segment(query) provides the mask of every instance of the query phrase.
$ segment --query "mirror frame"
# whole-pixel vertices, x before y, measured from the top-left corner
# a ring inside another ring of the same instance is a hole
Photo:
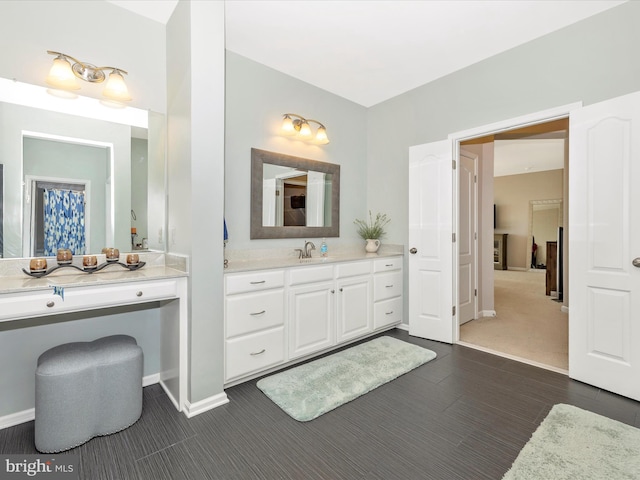
[[[313,160],[252,148],[251,153],[251,208],[250,239],[301,238],[339,237],[340,215],[340,165]],[[332,175],[332,186],[331,199],[332,203],[331,220],[331,226],[319,227],[295,226],[262,226],[263,210],[263,163],[320,172]]]

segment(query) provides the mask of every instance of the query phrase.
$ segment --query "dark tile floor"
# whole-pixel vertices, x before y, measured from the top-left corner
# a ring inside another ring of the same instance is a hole
[[[387,334],[433,350],[439,355],[436,359],[381,387],[310,422],[300,423],[290,418],[257,389],[254,380],[228,389],[229,404],[189,419],[177,412],[158,384],[145,388],[143,415],[135,425],[120,433],[95,439],[69,452],[80,454],[80,478],[84,480],[119,479],[177,480],[221,479],[228,480],[251,479],[362,479],[383,480],[434,479],[451,480],[500,479],[539,424],[555,403],[567,403],[640,427],[640,403],[573,381],[562,375],[461,346],[443,344],[415,338],[400,330],[393,330]],[[33,444],[33,421],[0,431],[0,453],[36,453]]]

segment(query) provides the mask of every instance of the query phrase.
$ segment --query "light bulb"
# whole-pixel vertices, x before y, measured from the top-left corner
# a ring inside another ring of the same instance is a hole
[[[329,142],[328,136],[327,136],[325,127],[324,126],[320,126],[317,131],[315,139],[317,143],[322,144],[328,144]]]
[[[110,100],[119,101],[130,101],[131,97],[128,92],[128,90],[123,77],[119,70],[113,70],[110,74],[102,94]]]
[[[300,126],[299,135],[304,138],[308,138],[312,136],[312,133],[309,124],[305,121],[303,121]]]
[[[287,135],[292,135],[296,133],[295,130],[292,119],[289,115],[285,115],[282,124],[281,128],[284,134]]]
[[[75,90],[80,89],[80,85],[71,68],[70,62],[64,56],[59,56],[54,59],[53,64],[46,79],[46,82],[54,87],[66,90]]]

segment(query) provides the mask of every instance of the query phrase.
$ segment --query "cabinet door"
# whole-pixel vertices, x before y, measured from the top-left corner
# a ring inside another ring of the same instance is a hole
[[[342,280],[338,280],[337,285],[337,339],[338,343],[366,334],[372,331],[372,317],[371,313],[372,297],[372,284],[370,275]]]
[[[321,282],[302,286],[292,287],[289,292],[290,342],[290,359],[310,354],[331,346],[335,344],[334,323],[334,317],[333,313],[335,292],[333,282]]]

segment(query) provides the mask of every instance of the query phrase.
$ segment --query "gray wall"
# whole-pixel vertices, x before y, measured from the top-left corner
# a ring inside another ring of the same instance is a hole
[[[476,64],[372,107],[367,111],[367,201],[369,209],[387,211],[395,223],[388,236],[388,242],[407,245],[408,240],[408,150],[410,146],[446,139],[449,134],[580,101],[586,105],[635,91],[640,89],[640,62],[636,61],[640,45],[640,2],[629,2]],[[493,301],[489,296],[489,283],[483,282],[487,290],[483,295],[483,309],[491,310]],[[405,273],[405,297],[408,283]]]
[[[224,4],[220,2],[180,2],[167,27],[167,61],[171,68],[167,71],[169,191],[169,250],[191,256],[189,327],[190,363],[189,402],[194,403],[222,393],[223,387],[223,233],[224,171]]]
[[[395,243],[406,244],[408,237],[408,150],[410,146],[446,139],[448,134],[579,101],[590,104],[640,89],[640,62],[636,61],[640,43],[640,2],[629,2],[476,64],[372,107],[368,110],[367,149],[368,160],[367,177],[367,205],[374,210],[386,209],[398,226],[391,231],[390,238]]]
[[[327,238],[328,245],[360,242],[352,220],[366,216],[366,173],[367,169],[366,134],[366,108],[231,52],[227,51],[226,58],[225,172],[225,215],[229,233],[228,249],[236,250],[254,248],[289,247],[296,248],[301,246],[304,239],[250,240],[250,178],[251,166],[250,149],[255,148],[341,165],[340,238]],[[330,142],[326,145],[313,145],[279,134],[284,113],[293,113],[318,120],[326,126]]]
[[[46,50],[62,52],[94,65],[109,65],[121,68],[129,72],[124,78],[133,98],[129,105],[162,113],[166,113],[166,80],[165,27],[160,23],[138,15],[105,1],[49,0],[1,0],[0,5],[0,44],[2,48],[2,61],[0,65],[0,76],[36,85],[47,86],[45,80],[54,59]],[[78,95],[100,98],[105,84],[91,84],[83,81]]]

